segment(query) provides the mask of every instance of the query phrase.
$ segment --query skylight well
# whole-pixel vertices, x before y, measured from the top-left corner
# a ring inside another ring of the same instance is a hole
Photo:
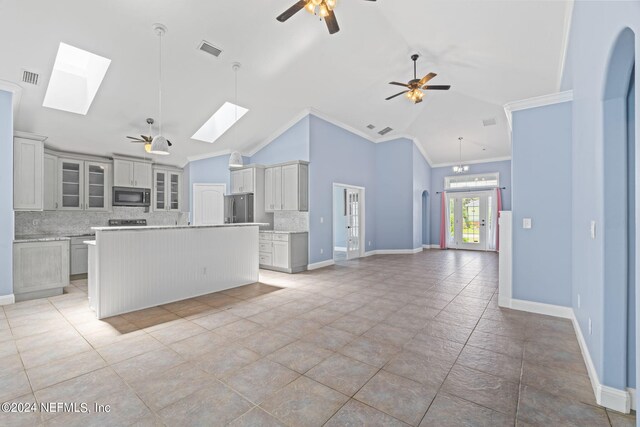
[[[242,107],[230,102],[225,102],[204,124],[192,137],[192,139],[212,143],[216,141],[220,137],[239,120],[249,111],[247,108]]]
[[[105,76],[111,60],[64,43],[60,43],[53,69],[44,100],[43,105],[45,107],[86,115]]]

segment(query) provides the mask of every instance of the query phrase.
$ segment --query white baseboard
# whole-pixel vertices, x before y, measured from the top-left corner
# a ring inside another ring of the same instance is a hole
[[[381,249],[370,252],[375,252],[376,255],[381,255],[402,254],[415,254],[423,251],[423,247],[417,247],[419,248],[411,249]]]
[[[424,244],[423,243],[422,248],[427,249],[440,249],[440,245],[438,244]]]
[[[629,393],[631,401],[630,404],[631,409],[633,410],[637,410],[636,399],[636,389],[634,388],[627,388],[627,392]]]
[[[335,264],[334,260],[327,260],[321,262],[310,264],[307,267],[308,270],[314,270],[322,268],[333,265]]]
[[[601,384],[587,345],[574,312],[571,307],[560,306],[516,299],[507,299],[499,300],[499,306],[527,312],[571,319],[591,383],[597,404],[622,413],[629,413],[633,406],[635,406],[635,389],[621,390]]]
[[[0,305],[5,305],[14,304],[15,302],[15,298],[14,294],[10,294],[8,295],[4,295],[0,296]]]
[[[540,314],[564,318],[569,319],[573,319],[573,309],[569,307],[554,305],[530,301],[516,299],[504,300],[499,300],[499,305],[506,308]]]

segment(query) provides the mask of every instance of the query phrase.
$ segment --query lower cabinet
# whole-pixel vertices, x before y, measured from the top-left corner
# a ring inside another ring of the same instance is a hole
[[[259,251],[260,268],[268,269],[290,273],[295,273],[307,270],[308,258],[308,233],[304,232],[260,232]]]
[[[88,272],[88,246],[82,242],[88,239],[86,237],[75,237],[71,239],[70,258],[71,256],[70,265],[70,275],[87,274]]]
[[[21,301],[52,296],[62,294],[63,288],[69,284],[69,240],[58,240],[60,241],[24,242],[13,243],[13,290],[16,301]]]

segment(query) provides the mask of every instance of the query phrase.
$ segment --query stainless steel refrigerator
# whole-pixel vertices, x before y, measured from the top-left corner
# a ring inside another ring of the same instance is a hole
[[[249,223],[254,222],[254,193],[245,193],[241,194],[226,195],[224,198],[225,223]]]

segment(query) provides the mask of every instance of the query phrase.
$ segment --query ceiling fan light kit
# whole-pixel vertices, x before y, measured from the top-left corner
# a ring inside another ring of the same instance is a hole
[[[337,0],[300,0],[276,18],[280,22],[285,22],[300,10],[304,9],[309,13],[324,19],[330,34],[334,34],[340,31],[334,12],[337,4]],[[375,0],[366,0],[369,1],[377,1]]]
[[[403,94],[415,104],[422,102],[424,95],[423,90],[449,90],[451,85],[427,85],[425,84],[438,75],[435,73],[429,73],[421,79],[417,79],[417,61],[420,55],[414,54],[410,57],[413,62],[414,72],[414,78],[407,83],[391,82],[389,84],[398,86],[402,86],[408,89],[386,98],[387,101]]]

